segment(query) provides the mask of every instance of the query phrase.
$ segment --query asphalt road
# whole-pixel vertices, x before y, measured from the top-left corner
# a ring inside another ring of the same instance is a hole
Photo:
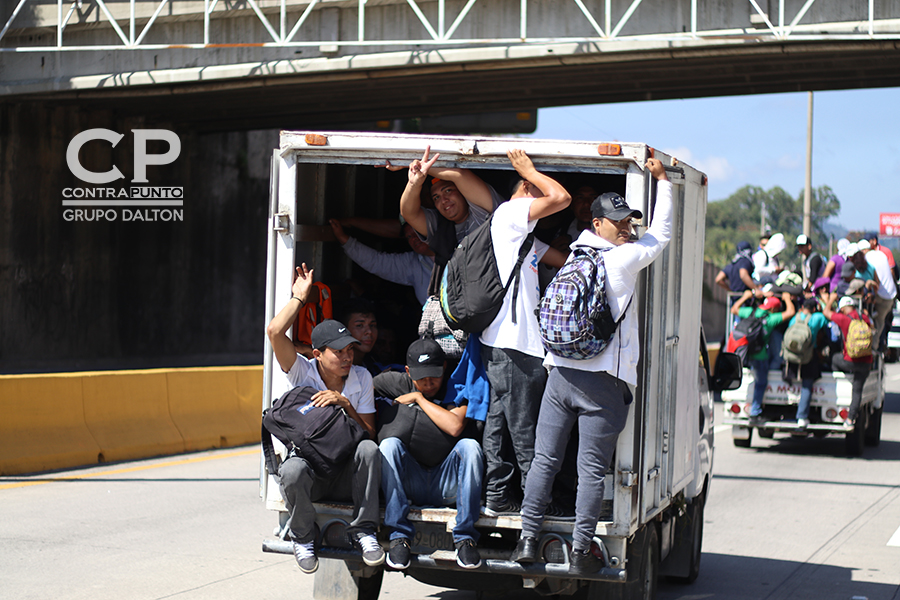
[[[32,476],[0,478],[0,600],[79,599],[151,599],[218,600],[227,599],[306,600],[312,598],[313,577],[301,574],[290,556],[262,553],[261,540],[270,536],[276,520],[258,498],[259,452],[255,446]],[[718,429],[712,489],[705,515],[704,552],[700,578],[690,587],[660,582],[659,600],[824,599],[900,600],[900,365],[890,365],[881,446],[867,449],[861,459],[845,458],[843,438],[795,440],[787,436],[755,441],[750,449],[734,448],[726,425]],[[396,573],[386,574],[381,599],[474,598],[474,594],[426,586]]]

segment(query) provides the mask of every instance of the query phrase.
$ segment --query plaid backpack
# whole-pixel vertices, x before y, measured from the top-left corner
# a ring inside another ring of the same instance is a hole
[[[620,321],[613,320],[606,295],[605,284],[605,268],[602,252],[588,246],[580,246],[573,250],[573,257],[563,265],[548,286],[537,310],[540,334],[544,347],[550,352],[560,357],[574,359],[587,359],[595,357],[605,349],[615,333]]]

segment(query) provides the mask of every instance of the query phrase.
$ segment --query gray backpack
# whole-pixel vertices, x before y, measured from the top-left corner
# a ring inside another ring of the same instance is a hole
[[[792,363],[803,365],[807,364],[812,360],[814,347],[814,341],[811,329],[808,324],[809,317],[802,314],[798,314],[793,324],[789,326],[785,333],[782,344],[781,354],[785,361]]]

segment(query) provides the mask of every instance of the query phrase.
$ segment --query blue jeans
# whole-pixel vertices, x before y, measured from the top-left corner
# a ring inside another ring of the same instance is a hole
[[[754,373],[754,388],[750,416],[753,417],[760,415],[763,409],[763,400],[768,383],[768,377],[770,366],[770,358],[751,360],[751,366]]]
[[[480,515],[483,465],[483,453],[480,445],[474,439],[460,439],[442,464],[430,469],[423,466],[413,458],[401,440],[397,438],[386,438],[378,445],[382,455],[382,488],[385,498],[385,509],[384,524],[391,529],[390,539],[414,537],[415,529],[408,517],[410,505],[442,507],[456,505],[457,509],[456,525],[453,530],[454,543],[468,538],[478,542],[479,534],[473,525]]]
[[[801,393],[796,416],[797,420],[804,419],[808,419],[814,379],[810,378],[805,378],[801,380]]]

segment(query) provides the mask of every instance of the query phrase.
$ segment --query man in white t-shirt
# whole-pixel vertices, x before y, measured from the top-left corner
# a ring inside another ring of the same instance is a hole
[[[857,242],[859,248],[864,254],[866,262],[873,268],[877,277],[878,285],[874,302],[875,307],[874,324],[873,351],[881,350],[882,334],[885,326],[890,327],[892,320],[894,301],[897,295],[897,287],[886,255],[882,251],[872,249],[869,240],[862,239]],[[887,319],[890,314],[892,319]]]
[[[618,436],[624,427],[632,397],[632,388],[637,382],[637,366],[640,355],[638,307],[630,306],[640,271],[650,265],[663,251],[672,235],[672,187],[659,160],[650,158],[645,166],[658,181],[654,216],[649,228],[637,241],[632,242],[632,217],[642,218],[642,212],[631,209],[619,194],[609,192],[598,197],[592,205],[593,229],[582,233],[572,246],[584,245],[603,251],[606,270],[606,291],[613,318],[619,322],[617,331],[604,351],[592,358],[581,360],[563,358],[548,353],[544,364],[552,367],[541,403],[533,463],[527,479],[522,510],[522,535],[511,559],[523,563],[535,562],[538,536],[549,504],[552,483],[560,467],[570,433],[577,421],[579,440],[577,458],[578,476],[573,544],[569,564],[569,573],[575,575],[594,573],[604,566],[603,561],[592,554],[590,548],[602,506],[605,474],[609,468]]]
[[[540,297],[538,263],[542,261],[557,267],[564,263],[564,255],[536,239],[521,267],[517,293],[510,285],[497,317],[481,334],[481,356],[491,388],[489,405],[482,442],[486,461],[485,485],[486,495],[485,513],[490,516],[519,511],[520,490],[510,489],[517,468],[523,487],[534,454],[535,430],[540,402],[546,380],[546,371],[542,365],[545,352],[541,340],[535,313]],[[509,150],[508,157],[522,179],[516,186],[512,198],[495,209],[491,224],[491,234],[496,262],[504,284],[508,282],[517,261],[520,247],[539,219],[563,210],[570,203],[570,195],[560,183],[536,170],[532,162],[523,150]]]
[[[311,334],[313,359],[297,354],[287,333],[307,299],[314,274],[303,264],[297,271],[298,276],[292,287],[292,296],[285,307],[272,319],[266,331],[278,363],[293,386],[307,386],[320,390],[311,397],[315,406],[338,405],[368,433],[370,439],[363,440],[357,447],[354,457],[336,477],[329,479],[316,475],[306,460],[292,452],[281,465],[278,474],[282,494],[290,513],[289,528],[295,557],[303,573],[314,573],[319,565],[315,550],[315,510],[312,502],[326,498],[334,500],[352,500],[354,506],[352,519],[347,529],[347,536],[369,567],[384,563],[385,554],[375,535],[379,519],[379,486],[381,478],[381,456],[376,442],[374,397],[372,377],[364,367],[353,365],[354,349],[359,343],[340,322],[328,319],[316,325]]]

